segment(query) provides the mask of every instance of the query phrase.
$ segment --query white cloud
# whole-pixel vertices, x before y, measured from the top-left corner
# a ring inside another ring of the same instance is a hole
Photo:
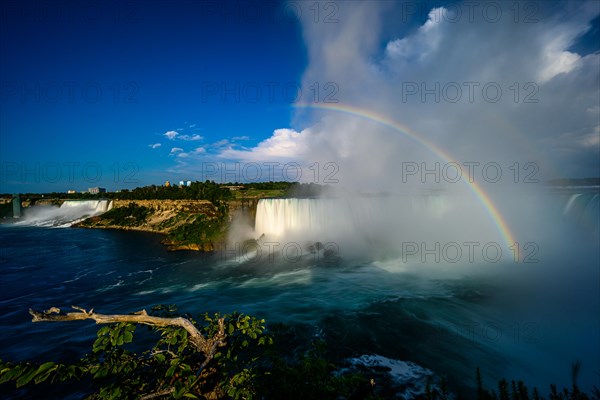
[[[581,56],[567,50],[575,40],[577,36],[581,34],[584,27],[572,27],[565,29],[550,30],[547,34],[552,37],[546,40],[542,54],[538,79],[543,83],[562,73],[568,73],[574,69],[579,63]]]
[[[581,57],[577,54],[572,53],[568,51],[556,51],[552,49],[548,49],[544,57],[546,64],[540,72],[539,75],[539,79],[542,83],[548,81],[557,75],[563,73],[568,73],[576,66]]]
[[[164,136],[168,138],[170,140],[174,140],[179,134],[178,132],[174,131],[169,131],[165,133],[164,132]]]
[[[203,137],[198,134],[191,135],[183,134],[183,135],[176,131],[169,131],[165,133],[164,132],[164,136],[168,138],[169,140],[173,140],[194,141],[199,141],[203,139]]]
[[[197,134],[193,134],[195,135],[182,135],[178,136],[178,139],[186,141],[198,141],[203,139],[203,137]]]
[[[432,9],[429,13],[428,20],[418,29],[417,33],[409,37],[389,41],[386,47],[387,56],[398,59],[402,59],[406,61],[417,61],[421,62],[425,59],[432,53],[436,51],[440,43],[442,34],[441,29],[441,25],[448,11],[442,7]]]
[[[161,147],[161,143],[157,143],[153,144],[147,145],[153,149],[155,149],[159,147]]]
[[[300,158],[304,155],[306,147],[306,138],[309,134],[308,131],[298,132],[292,129],[276,129],[271,137],[258,144],[255,148],[242,150],[229,148],[220,152],[220,157],[237,160],[250,161],[262,161],[264,162],[278,160],[291,160]]]
[[[212,147],[223,147],[231,145],[228,139],[223,139],[221,140],[220,140],[211,144]]]
[[[197,157],[206,153],[206,150],[202,147],[198,147],[193,150],[185,152],[182,148],[174,148],[172,149],[170,154],[176,156],[178,160],[181,159],[193,159]],[[179,165],[182,166],[182,164]]]

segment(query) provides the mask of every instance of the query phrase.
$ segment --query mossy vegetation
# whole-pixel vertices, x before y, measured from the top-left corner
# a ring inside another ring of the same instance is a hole
[[[147,207],[130,202],[127,206],[123,207],[114,208],[108,211],[101,216],[87,222],[83,221],[82,226],[90,225],[91,222],[101,219],[112,225],[122,226],[125,227],[138,226],[144,223],[152,210]]]
[[[164,243],[172,250],[194,250],[211,251],[224,239],[227,228],[228,204],[224,202],[219,202],[215,205],[206,201],[166,200],[135,200],[125,204],[119,204],[104,214],[86,219],[77,225],[82,227],[128,229],[162,233],[165,237]]]
[[[185,245],[191,244],[204,245],[208,243],[213,243],[221,238],[224,233],[224,221],[226,214],[222,214],[215,218],[208,218],[205,214],[193,215],[185,214],[175,217],[186,222],[180,224],[168,234],[168,240]]]

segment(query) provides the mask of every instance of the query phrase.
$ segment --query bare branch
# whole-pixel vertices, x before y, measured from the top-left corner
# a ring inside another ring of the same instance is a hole
[[[186,330],[189,335],[189,340],[199,352],[203,353],[208,361],[214,356],[217,347],[224,346],[226,337],[223,317],[218,320],[219,330],[212,338],[205,338],[192,322],[187,319],[182,317],[169,318],[150,316],[144,309],[133,314],[125,315],[120,314],[114,315],[107,315],[96,313],[92,308],[89,312],[80,307],[72,306],[72,308],[78,311],[64,314],[60,314],[60,309],[53,307],[46,311],[41,312],[30,309],[29,312],[32,316],[32,322],[49,322],[70,321],[92,319],[98,324],[117,323],[123,322],[128,323],[135,323],[161,327],[172,326],[177,326]]]
[[[172,387],[157,392],[145,395],[144,395],[139,399],[142,400],[148,400],[172,394],[175,390],[176,389]]]

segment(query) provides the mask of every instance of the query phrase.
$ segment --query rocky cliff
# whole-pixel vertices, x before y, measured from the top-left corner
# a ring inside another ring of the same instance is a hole
[[[152,232],[163,234],[165,238],[163,242],[172,250],[187,250],[210,251],[218,249],[225,240],[229,220],[228,215],[228,205],[224,204],[217,206],[207,200],[114,200],[112,209],[102,215],[86,219],[75,226],[90,228],[119,229]]]

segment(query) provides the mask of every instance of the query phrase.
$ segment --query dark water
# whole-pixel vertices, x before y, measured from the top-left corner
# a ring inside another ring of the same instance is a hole
[[[312,334],[319,334],[328,341],[332,353],[341,360],[368,355],[391,367],[399,379],[423,381],[422,370],[467,386],[474,385],[476,366],[481,367],[486,383],[491,386],[500,378],[521,379],[546,391],[549,384],[570,385],[570,363],[582,360],[579,385],[588,391],[598,380],[600,369],[600,308],[597,240],[581,227],[555,226],[559,233],[550,236],[538,263],[525,265],[504,260],[493,264],[469,263],[462,265],[438,263],[415,265],[400,258],[356,261],[343,256],[327,257],[321,252],[314,254],[307,251],[299,258],[285,260],[263,256],[259,259],[220,253],[209,255],[192,252],[166,252],[157,236],[143,233],[67,228],[47,228],[0,225],[0,357],[4,360],[76,360],[89,350],[98,327],[90,322],[52,323],[32,323],[27,309],[67,308],[74,305],[104,313],[128,313],[157,304],[177,304],[182,312],[193,313],[238,311],[264,318],[269,322],[303,323]],[[49,397],[61,398],[65,394],[46,392]]]

